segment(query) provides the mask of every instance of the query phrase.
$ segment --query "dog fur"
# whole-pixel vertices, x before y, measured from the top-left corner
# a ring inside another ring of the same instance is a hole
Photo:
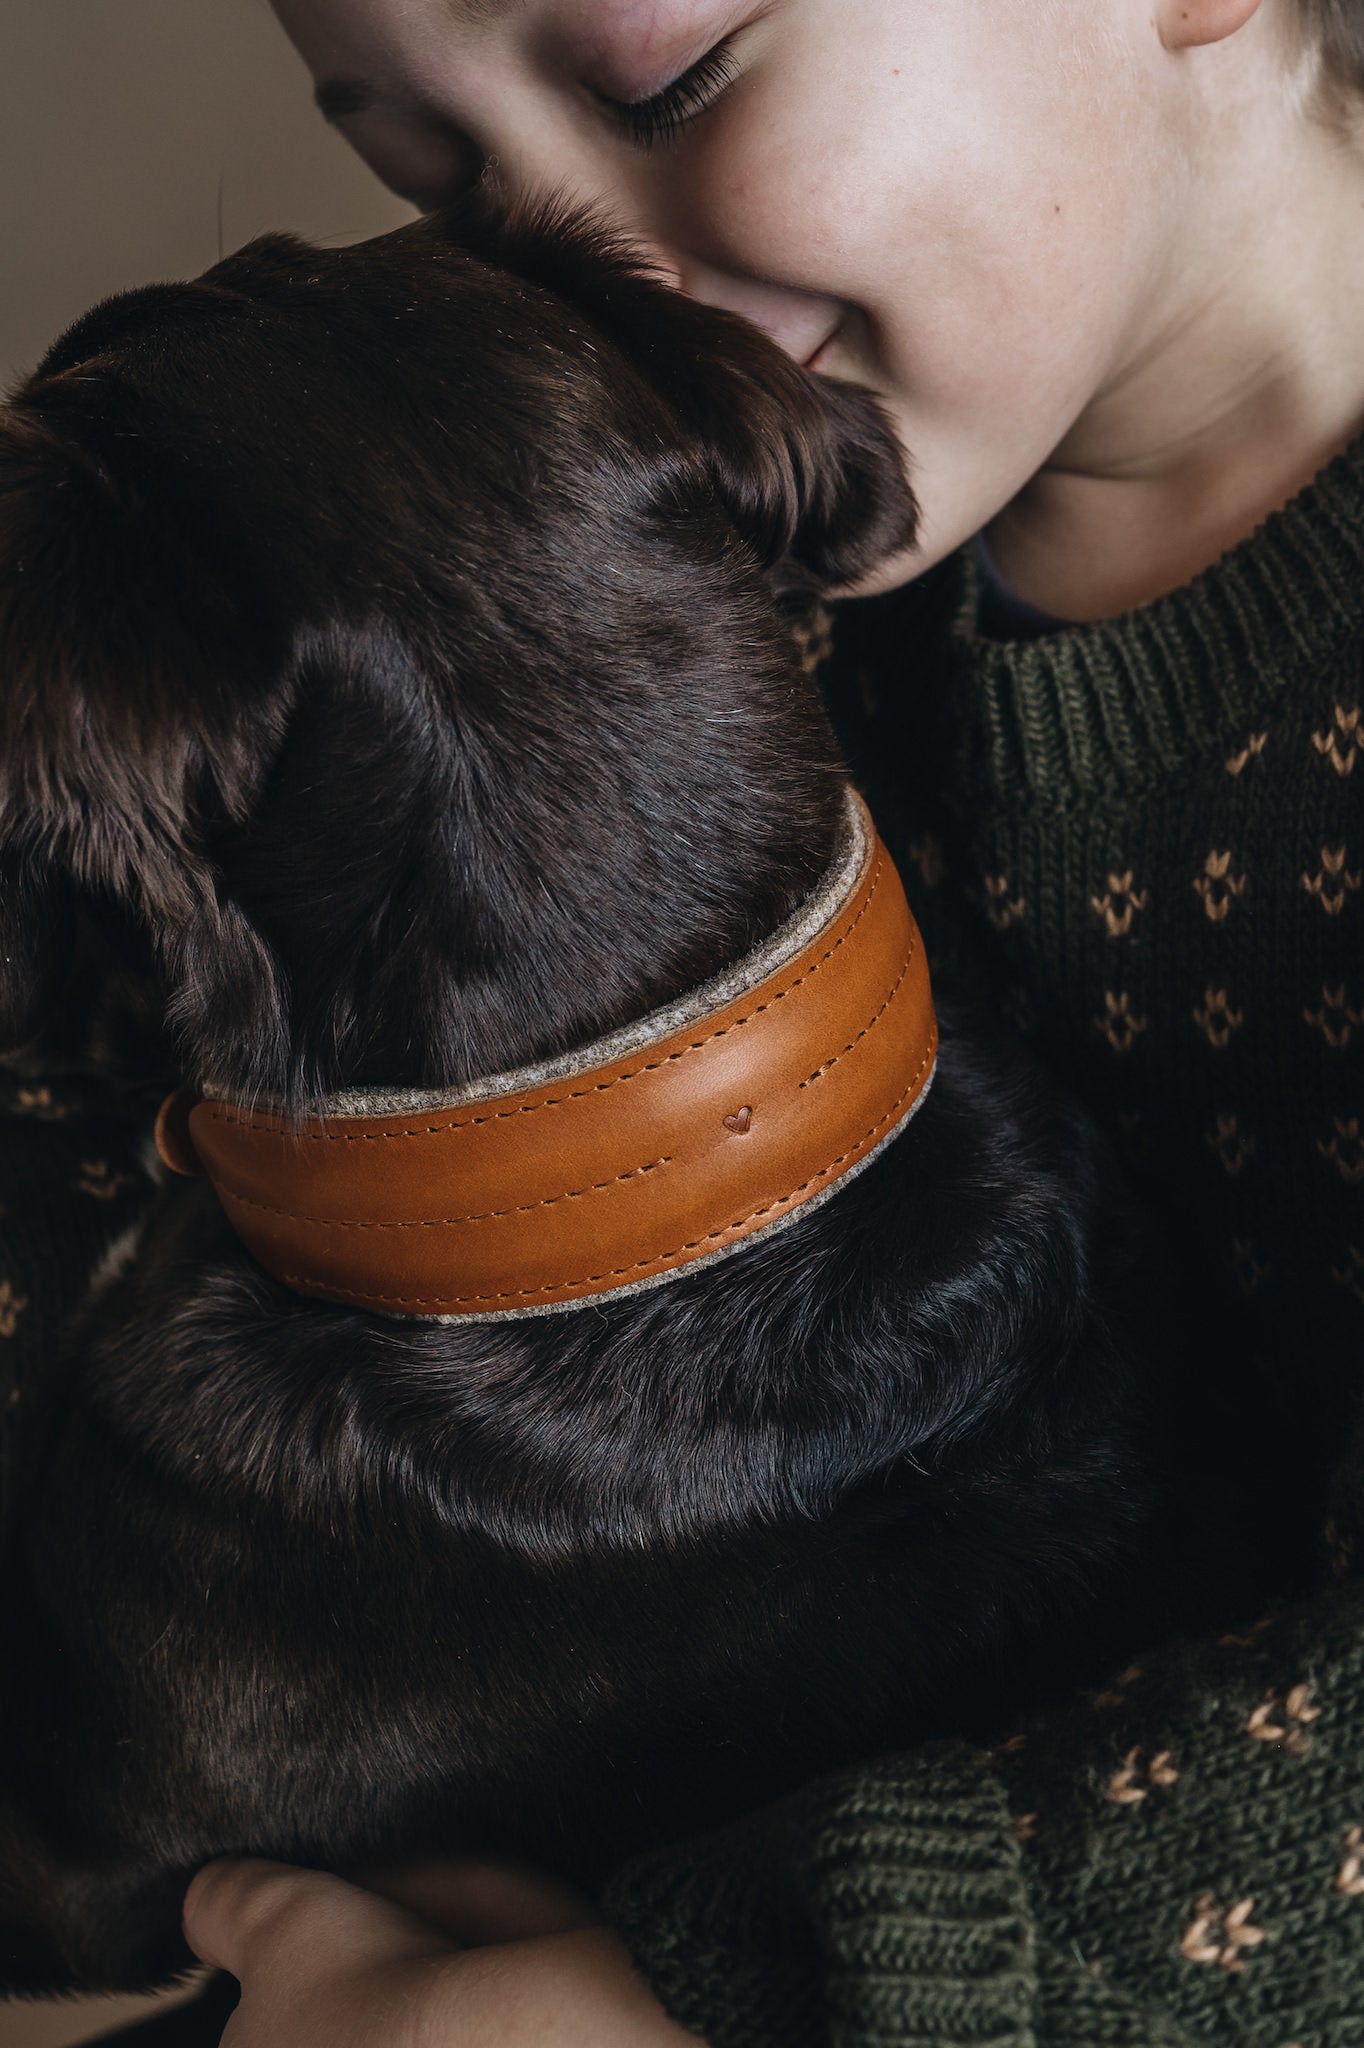
[[[420,1327],[296,1298],[255,1268],[202,1183],[163,1188],[133,1256],[107,1276],[28,1428],[19,1529],[5,1576],[0,1742],[0,1978],[10,1989],[142,1985],[181,1967],[179,1898],[203,1860],[237,1850],[334,1867],[464,1844],[538,1855],[589,1884],[632,1846],[754,1803],[823,1767],[994,1713],[1124,1607],[1170,1508],[1157,1416],[1172,1345],[1156,1243],[1089,1127],[1028,1064],[946,1012],[938,1082],[914,1126],[850,1186],[778,1237],[644,1296],[508,1327]],[[342,251],[269,236],[189,284],[125,294],[79,322],[0,416],[0,1044],[89,1009],[85,949],[96,936],[118,992],[123,1063],[307,1110],[339,1087],[451,1086],[569,1048],[637,1018],[738,958],[790,914],[827,864],[845,773],[777,600],[848,583],[912,534],[915,512],[894,438],[867,395],[805,374],[746,324],[666,292],[582,223],[498,223],[466,210]]]

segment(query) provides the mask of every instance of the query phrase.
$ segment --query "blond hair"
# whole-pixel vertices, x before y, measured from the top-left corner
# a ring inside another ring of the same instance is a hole
[[[1338,115],[1364,96],[1364,0],[1294,0],[1300,41],[1317,52],[1320,66],[1319,83],[1324,110]]]

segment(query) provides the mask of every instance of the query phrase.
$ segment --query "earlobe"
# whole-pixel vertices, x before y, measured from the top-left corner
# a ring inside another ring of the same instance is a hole
[[[1225,40],[1244,27],[1259,10],[1262,0],[1157,0],[1156,23],[1163,47],[1171,51],[1206,46]]]

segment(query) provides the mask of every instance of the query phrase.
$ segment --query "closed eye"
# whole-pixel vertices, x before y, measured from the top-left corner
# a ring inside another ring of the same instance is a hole
[[[739,69],[728,39],[716,45],[692,67],[665,88],[646,99],[626,102],[601,94],[596,96],[615,122],[637,146],[646,149],[671,143],[684,126],[711,108],[734,82]]]

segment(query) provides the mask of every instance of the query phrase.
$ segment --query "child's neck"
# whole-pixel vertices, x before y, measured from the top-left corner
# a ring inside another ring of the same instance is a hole
[[[1173,251],[1162,283],[1123,357],[1054,454],[987,529],[988,545],[1001,574],[1022,599],[1055,616],[1076,621],[1110,617],[1185,585],[1310,482],[1324,463],[1364,428],[1364,140],[1348,144],[1285,110],[1269,135],[1259,111],[1216,139],[1219,181],[1182,246]]]

